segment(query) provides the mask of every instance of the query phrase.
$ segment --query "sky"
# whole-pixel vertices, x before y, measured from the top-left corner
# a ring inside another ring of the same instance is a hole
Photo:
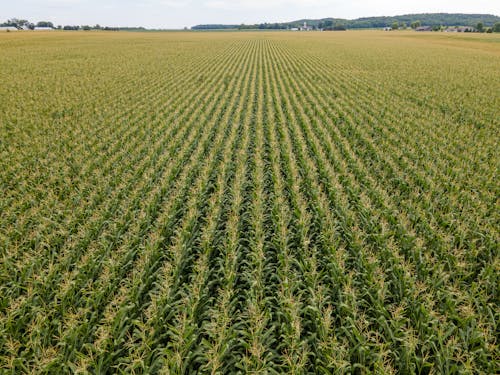
[[[149,28],[178,28],[189,27],[197,24],[218,23],[231,24],[271,22],[283,22],[306,18],[323,18],[330,17],[350,19],[373,16],[390,16],[413,13],[433,13],[437,12],[458,13],[484,13],[500,15],[500,0],[494,0],[323,0],[0,0],[0,22],[13,18],[27,19],[33,22],[42,21],[51,21],[56,25],[79,24],[117,26],[143,26]]]

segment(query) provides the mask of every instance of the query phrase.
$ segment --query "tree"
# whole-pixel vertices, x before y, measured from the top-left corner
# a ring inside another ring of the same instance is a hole
[[[31,25],[28,20],[25,20],[14,18],[7,20],[7,22],[3,23],[2,26],[9,26],[19,28],[25,26],[29,27]]]
[[[484,24],[481,22],[477,23],[477,24],[476,28],[478,32],[484,32]]]
[[[500,32],[500,22],[497,22],[493,25],[492,30],[494,32]]]
[[[39,21],[36,25],[36,27],[47,27],[54,28],[54,26],[52,22],[44,21]]]
[[[395,30],[399,29],[399,24],[396,20],[395,22],[393,22],[391,27],[394,31]]]
[[[415,21],[411,23],[411,28],[414,29],[415,29],[421,26],[421,22],[419,21]]]

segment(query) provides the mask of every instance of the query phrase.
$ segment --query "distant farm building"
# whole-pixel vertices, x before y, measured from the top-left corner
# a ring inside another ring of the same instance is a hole
[[[302,26],[296,27],[291,27],[290,30],[293,31],[312,31],[314,28],[312,26],[308,26],[307,23],[308,22],[304,22]]]
[[[470,26],[453,26],[445,29],[445,32],[474,32],[476,31],[474,27]]]
[[[303,31],[309,31],[313,30],[313,27],[312,26],[308,26],[307,23],[308,22],[304,22],[302,27],[300,27],[300,30]]]
[[[383,30],[386,31],[392,31],[392,27],[384,27]]]
[[[432,27],[430,26],[420,26],[415,29],[415,31],[424,32],[428,31],[432,31]]]
[[[54,29],[50,27],[35,27],[34,30],[37,31],[51,31]]]
[[[0,32],[5,31],[3,32],[10,31],[15,31],[19,30],[15,27],[11,26],[4,26],[0,27]]]

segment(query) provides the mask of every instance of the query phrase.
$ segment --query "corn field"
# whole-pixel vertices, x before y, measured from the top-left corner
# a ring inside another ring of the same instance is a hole
[[[124,373],[199,374],[412,374],[499,373],[498,324],[499,314],[499,225],[500,37],[490,34],[458,35],[351,31],[343,33],[244,32],[112,33],[95,32],[9,33],[0,36],[0,374]]]

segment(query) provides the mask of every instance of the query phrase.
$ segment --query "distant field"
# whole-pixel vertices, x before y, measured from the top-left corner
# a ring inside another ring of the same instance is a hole
[[[500,163],[500,37],[495,35],[365,31],[347,32],[103,33],[97,32],[3,33],[0,40],[0,373],[35,373],[255,373],[386,374],[499,373],[498,324],[499,317]]]

